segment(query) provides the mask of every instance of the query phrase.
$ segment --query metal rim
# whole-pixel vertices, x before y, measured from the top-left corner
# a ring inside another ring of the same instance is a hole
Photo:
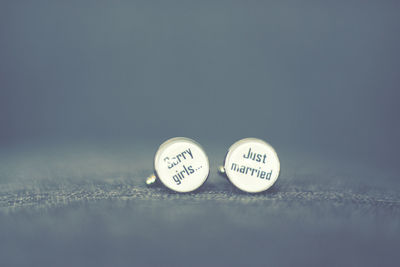
[[[154,158],[153,169],[154,167],[154,172],[157,177],[165,187],[174,192],[183,193],[189,193],[197,190],[208,180],[210,172],[210,165],[208,157],[205,151],[201,145],[199,143],[192,139],[185,137],[174,137],[165,141],[160,145],[155,154]],[[159,153],[162,149],[164,147],[168,145],[173,142],[178,141],[176,140],[185,141],[197,145],[199,148],[203,153],[206,159],[208,166],[208,171],[207,175],[202,184],[201,184],[196,188],[192,190],[188,191],[178,191],[170,187],[170,186],[163,182],[163,181],[158,174],[156,166],[156,162],[158,161]]]
[[[263,192],[267,190],[273,186],[279,177],[280,173],[280,161],[276,151],[270,144],[265,141],[261,139],[252,137],[247,137],[249,138],[244,138],[237,141],[230,146],[225,156],[224,162],[225,174],[231,184],[235,186],[237,188],[244,192],[251,193],[258,193]],[[275,180],[272,184],[267,187],[260,190],[250,191],[243,189],[236,184],[231,179],[231,178],[226,170],[227,170],[226,163],[228,157],[233,150],[237,147],[243,143],[247,142],[249,141],[258,142],[268,146],[276,157],[279,165],[278,166],[278,174]]]

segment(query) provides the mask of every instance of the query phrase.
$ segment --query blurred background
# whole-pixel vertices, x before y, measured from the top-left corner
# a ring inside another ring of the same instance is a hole
[[[399,245],[400,193],[398,154],[400,147],[400,87],[400,1],[235,1],[120,0],[20,1],[2,0],[0,4],[0,205],[3,209],[0,218],[0,255],[7,266],[64,264],[78,266],[126,265],[136,260],[139,265],[185,265],[171,255],[179,250],[184,252],[183,259],[195,265],[263,265],[265,250],[274,266],[313,265],[366,265],[395,265],[396,251]],[[141,180],[151,172],[153,153],[164,140],[175,136],[186,136],[199,141],[209,154],[213,170],[205,190],[198,195],[176,196],[163,189],[146,190]],[[282,163],[282,175],[272,192],[254,196],[240,194],[215,175],[215,167],[222,162],[225,151],[233,142],[244,137],[258,137],[271,143],[277,150]],[[133,202],[107,202],[85,207],[93,192],[100,192],[99,198],[134,198]],[[60,196],[76,202],[48,211]],[[9,211],[9,206],[29,206],[25,211]],[[153,256],[154,242],[161,256]],[[156,230],[155,235],[144,230],[149,226]],[[243,249],[249,249],[250,253],[238,258]],[[40,258],[44,251],[50,251],[48,258]],[[193,233],[191,227],[201,227],[201,231]],[[166,247],[178,248],[170,255]],[[293,259],[285,254],[286,249],[292,251]],[[379,260],[368,252],[378,253]]]
[[[321,1],[186,1],[2,1],[0,5],[0,100],[1,144],[28,142],[108,140],[125,140],[132,142],[152,138],[159,141],[175,136],[187,136],[207,141],[234,140],[253,135],[265,139],[279,147],[286,147],[345,157],[384,167],[396,166],[400,131],[399,116],[400,23],[398,13],[399,5],[398,1],[337,1],[330,3]]]

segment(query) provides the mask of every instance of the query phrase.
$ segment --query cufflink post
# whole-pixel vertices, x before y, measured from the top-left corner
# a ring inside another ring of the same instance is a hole
[[[145,179],[147,180],[145,181],[147,186],[151,186],[155,184],[157,180],[157,178],[155,174],[153,174],[149,176]]]

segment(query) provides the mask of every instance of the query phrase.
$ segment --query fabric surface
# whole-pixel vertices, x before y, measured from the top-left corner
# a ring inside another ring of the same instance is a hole
[[[212,169],[206,184],[196,192],[185,194],[174,193],[161,186],[145,187],[144,178],[152,172],[153,144],[142,143],[119,146],[63,146],[33,147],[21,149],[10,148],[1,152],[0,222],[0,259],[4,266],[216,266],[270,265],[275,266],[397,266],[400,241],[400,197],[396,173],[357,166],[344,162],[337,161],[333,165],[331,160],[297,155],[283,151],[278,151],[282,164],[281,174],[276,184],[267,192],[259,194],[248,194],[238,191],[225,179],[217,174],[216,169],[223,159],[223,147],[214,146],[207,149]]]

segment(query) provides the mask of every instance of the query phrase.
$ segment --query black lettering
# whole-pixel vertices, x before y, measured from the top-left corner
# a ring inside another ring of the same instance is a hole
[[[245,172],[246,167],[244,166],[242,166],[239,171],[242,173],[246,173]]]
[[[191,156],[191,157],[193,160],[193,156],[190,148],[185,151]]]
[[[165,157],[164,160],[164,162],[166,162],[168,166],[167,165],[168,169],[171,169],[174,165],[170,163],[169,158],[170,157]]]
[[[231,170],[237,171],[238,165],[234,163],[232,163]]]
[[[185,172],[186,172],[187,175],[189,175],[188,169],[187,169],[185,165],[183,167]]]
[[[270,172],[266,174],[266,179],[269,180],[270,180],[270,179],[272,175],[272,169]]]
[[[195,172],[192,166],[190,166],[192,165],[188,166],[188,169],[191,175],[192,174]]]
[[[181,183],[181,182],[177,175],[175,175],[174,174],[173,179],[177,184],[178,185],[182,184]]]
[[[185,170],[183,170],[179,172],[181,173],[179,174],[183,177],[181,178],[182,180],[185,176],[184,177]]]
[[[251,153],[251,149],[250,147],[247,155],[247,157],[244,153],[243,158],[247,158],[246,159],[250,158]]]

